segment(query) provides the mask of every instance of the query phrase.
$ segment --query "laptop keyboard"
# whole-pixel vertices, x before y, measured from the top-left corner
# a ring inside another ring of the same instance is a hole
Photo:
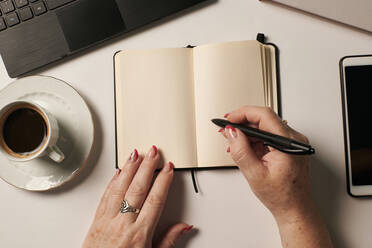
[[[2,31],[17,25],[21,23],[45,14],[48,10],[52,10],[62,6],[68,3],[75,1],[76,0],[0,0],[0,31]]]

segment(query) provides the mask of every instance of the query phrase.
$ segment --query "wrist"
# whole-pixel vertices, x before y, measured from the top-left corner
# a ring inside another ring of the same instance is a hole
[[[283,246],[288,247],[318,247],[331,248],[333,247],[331,239],[326,226],[319,213],[316,207],[314,202],[311,200],[304,204],[300,207],[295,207],[274,215],[274,217],[277,223],[282,240]]]
[[[289,225],[298,223],[303,222],[310,218],[312,218],[317,214],[315,204],[312,200],[307,200],[309,201],[299,203],[298,205],[291,206],[291,207],[273,212],[273,215],[276,221],[279,226],[285,225]]]

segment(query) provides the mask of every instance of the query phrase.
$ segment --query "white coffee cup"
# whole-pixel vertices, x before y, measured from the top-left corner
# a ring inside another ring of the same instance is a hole
[[[61,163],[65,157],[62,151],[56,146],[59,136],[59,128],[57,120],[45,109],[36,103],[29,101],[15,101],[8,104],[0,110],[0,150],[9,160],[19,162],[27,162],[47,155],[51,159],[57,163]],[[36,143],[37,147],[29,151],[16,151],[15,147],[19,146],[19,147],[23,146],[22,142],[26,140],[26,137],[22,137],[27,135],[28,141],[33,139],[33,137],[30,138],[27,127],[28,123],[24,123],[24,130],[20,126],[20,119],[26,112],[21,111],[27,111],[28,115],[34,115],[34,122],[36,127],[39,122],[41,126],[37,128],[38,133],[37,138],[33,143]],[[41,135],[41,130],[44,130],[44,136]],[[17,127],[19,130],[19,135],[17,132]],[[14,124],[12,127],[13,121],[12,123],[14,117]],[[16,120],[18,120],[18,125],[16,121]]]

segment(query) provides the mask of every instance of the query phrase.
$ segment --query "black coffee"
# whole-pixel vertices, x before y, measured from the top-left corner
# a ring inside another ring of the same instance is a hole
[[[9,115],[5,121],[3,127],[3,139],[6,144],[13,152],[18,153],[24,153],[31,152],[38,148],[45,138],[47,129],[46,124],[42,116],[36,111],[32,109],[26,108],[22,108],[17,110],[16,110]]]

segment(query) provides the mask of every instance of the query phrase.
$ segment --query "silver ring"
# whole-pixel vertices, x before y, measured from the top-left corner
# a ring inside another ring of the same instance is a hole
[[[122,204],[121,202],[120,212],[123,213],[133,213],[138,214],[140,211],[140,209],[137,209],[131,206],[128,202],[129,201],[123,200]]]

